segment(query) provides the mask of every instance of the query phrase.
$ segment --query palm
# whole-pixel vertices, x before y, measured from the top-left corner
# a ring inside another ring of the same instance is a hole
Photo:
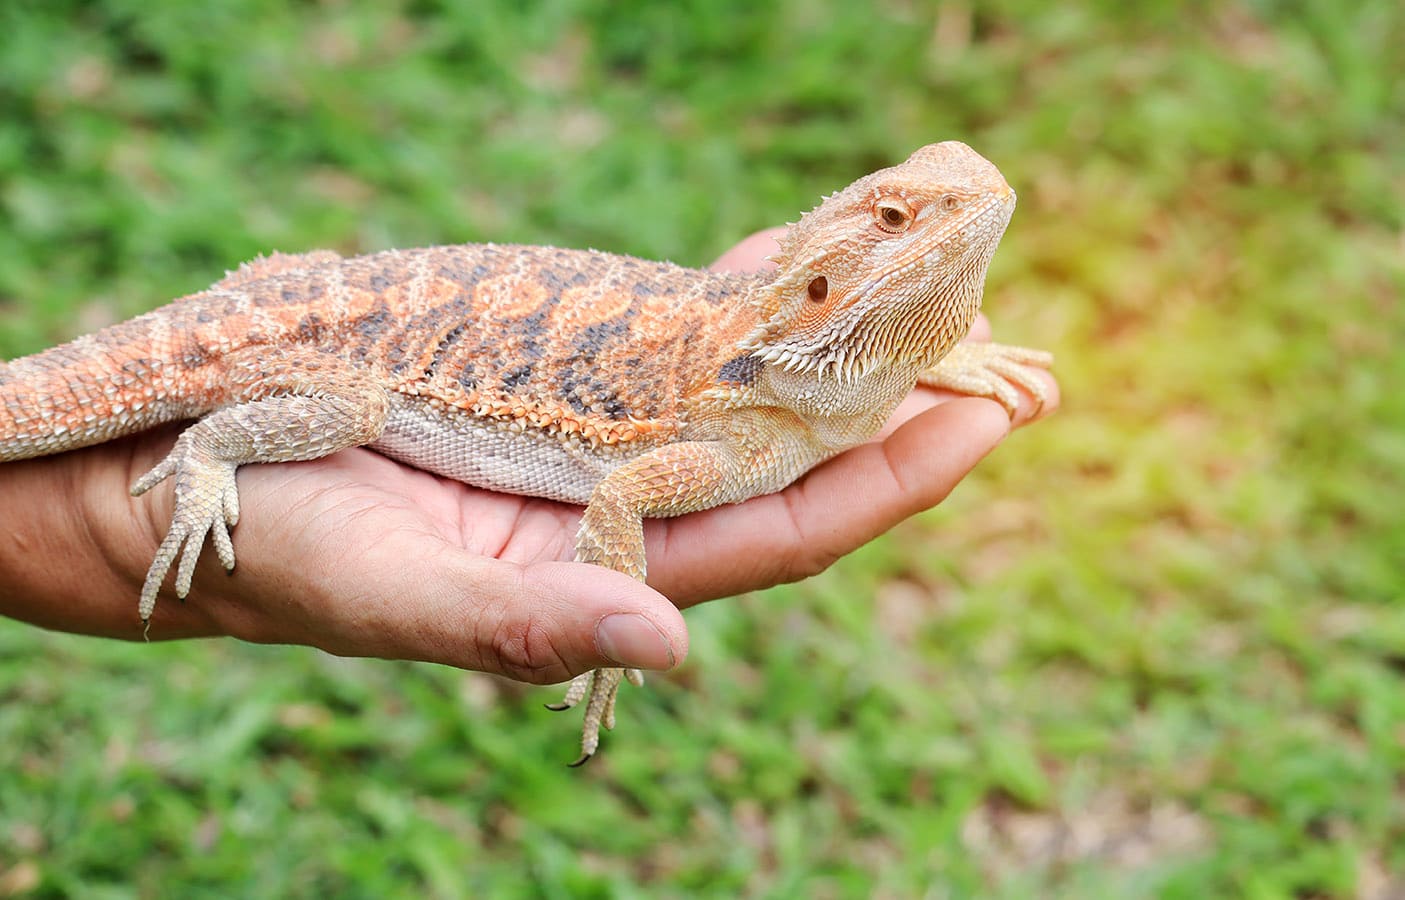
[[[305,559],[315,559],[331,566],[356,568],[367,547],[379,547],[408,561],[442,552],[464,551],[484,559],[522,566],[543,562],[572,560],[580,506],[489,491],[408,467],[359,447],[313,462],[270,467],[252,467],[240,475],[245,517],[252,521],[271,517],[279,522],[267,539],[286,547],[290,541],[301,546]]]

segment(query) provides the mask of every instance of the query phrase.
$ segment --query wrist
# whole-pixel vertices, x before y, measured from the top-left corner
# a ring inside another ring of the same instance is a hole
[[[150,515],[144,515],[128,495],[125,482],[132,467],[134,447],[131,441],[121,441],[50,457],[6,463],[0,469],[0,509],[5,510],[6,526],[0,537],[0,614],[44,627],[67,632],[138,640],[144,632],[136,611],[136,599],[145,565],[139,561],[155,547]],[[163,638],[206,633],[185,613],[161,630]]]

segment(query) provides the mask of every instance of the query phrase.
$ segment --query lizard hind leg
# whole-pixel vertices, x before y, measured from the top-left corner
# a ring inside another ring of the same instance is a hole
[[[303,347],[277,349],[251,348],[248,360],[236,355],[228,359],[230,392],[225,405],[199,420],[180,435],[169,454],[132,485],[131,494],[138,497],[169,478],[174,482],[175,506],[170,527],[160,544],[143,583],[138,610],[143,623],[148,623],[156,605],[157,595],[172,566],[176,566],[175,592],[182,600],[189,593],[199,555],[208,536],[226,570],[234,570],[235,555],[229,529],[239,521],[240,509],[235,473],[243,464],[317,459],[346,448],[373,442],[383,430],[389,402],[386,389],[371,375],[314,349]]]
[[[604,566],[644,582],[647,573],[642,519],[647,516],[668,516],[708,508],[737,498],[727,494],[725,485],[739,483],[747,461],[737,448],[717,442],[681,442],[662,446],[621,466],[597,485],[584,512],[577,536],[576,561]],[[564,700],[550,709],[568,709],[586,700],[580,756],[571,766],[581,766],[598,750],[601,727],[613,729],[616,696],[622,680],[641,687],[644,681],[641,670],[608,666],[576,677],[569,686]]]

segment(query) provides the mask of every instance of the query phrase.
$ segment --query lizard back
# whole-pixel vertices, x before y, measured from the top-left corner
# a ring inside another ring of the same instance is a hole
[[[755,318],[747,298],[754,280],[598,252],[487,244],[388,251],[347,259],[324,252],[250,263],[208,289],[61,346],[0,365],[0,459],[20,459],[93,444],[169,421],[196,417],[234,401],[230,368],[230,358],[258,361],[258,348],[312,347],[375,374],[387,385],[398,408],[433,409],[432,418],[533,434],[568,450],[583,442],[597,455],[603,447],[627,451],[677,438],[691,402],[712,385]],[[426,428],[423,424],[389,428],[382,448],[403,460],[438,470],[411,446]],[[487,487],[514,489],[493,478]]]
[[[696,435],[689,416],[739,351],[739,342],[756,321],[750,298],[754,278],[707,273],[667,264],[596,252],[520,246],[465,245],[371,255],[344,264],[341,291],[374,299],[342,341],[338,352],[351,362],[382,367],[393,394],[385,430],[371,447],[400,461],[480,487],[584,504],[594,486],[618,465],[658,445]]]
[[[690,400],[711,385],[756,317],[748,301],[751,278],[707,273],[662,263],[591,251],[504,245],[465,245],[376,254],[345,262],[341,290],[373,298],[343,339],[341,353],[354,362],[383,366],[394,391],[487,419],[614,444],[677,431]]]

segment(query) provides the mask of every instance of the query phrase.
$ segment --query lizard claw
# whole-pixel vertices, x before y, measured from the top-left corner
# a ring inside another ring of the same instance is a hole
[[[579,767],[589,760],[598,748],[601,727],[613,729],[615,722],[614,710],[618,689],[623,679],[637,686],[643,686],[643,674],[639,669],[602,668],[581,674],[572,681],[563,700],[556,704],[547,704],[547,708],[556,711],[570,709],[587,697],[582,733],[581,754],[570,766]]]
[[[546,708],[553,711],[564,711],[572,708],[584,698],[592,683],[594,673],[588,671],[574,678],[571,682],[563,699],[555,704],[545,704]]]

